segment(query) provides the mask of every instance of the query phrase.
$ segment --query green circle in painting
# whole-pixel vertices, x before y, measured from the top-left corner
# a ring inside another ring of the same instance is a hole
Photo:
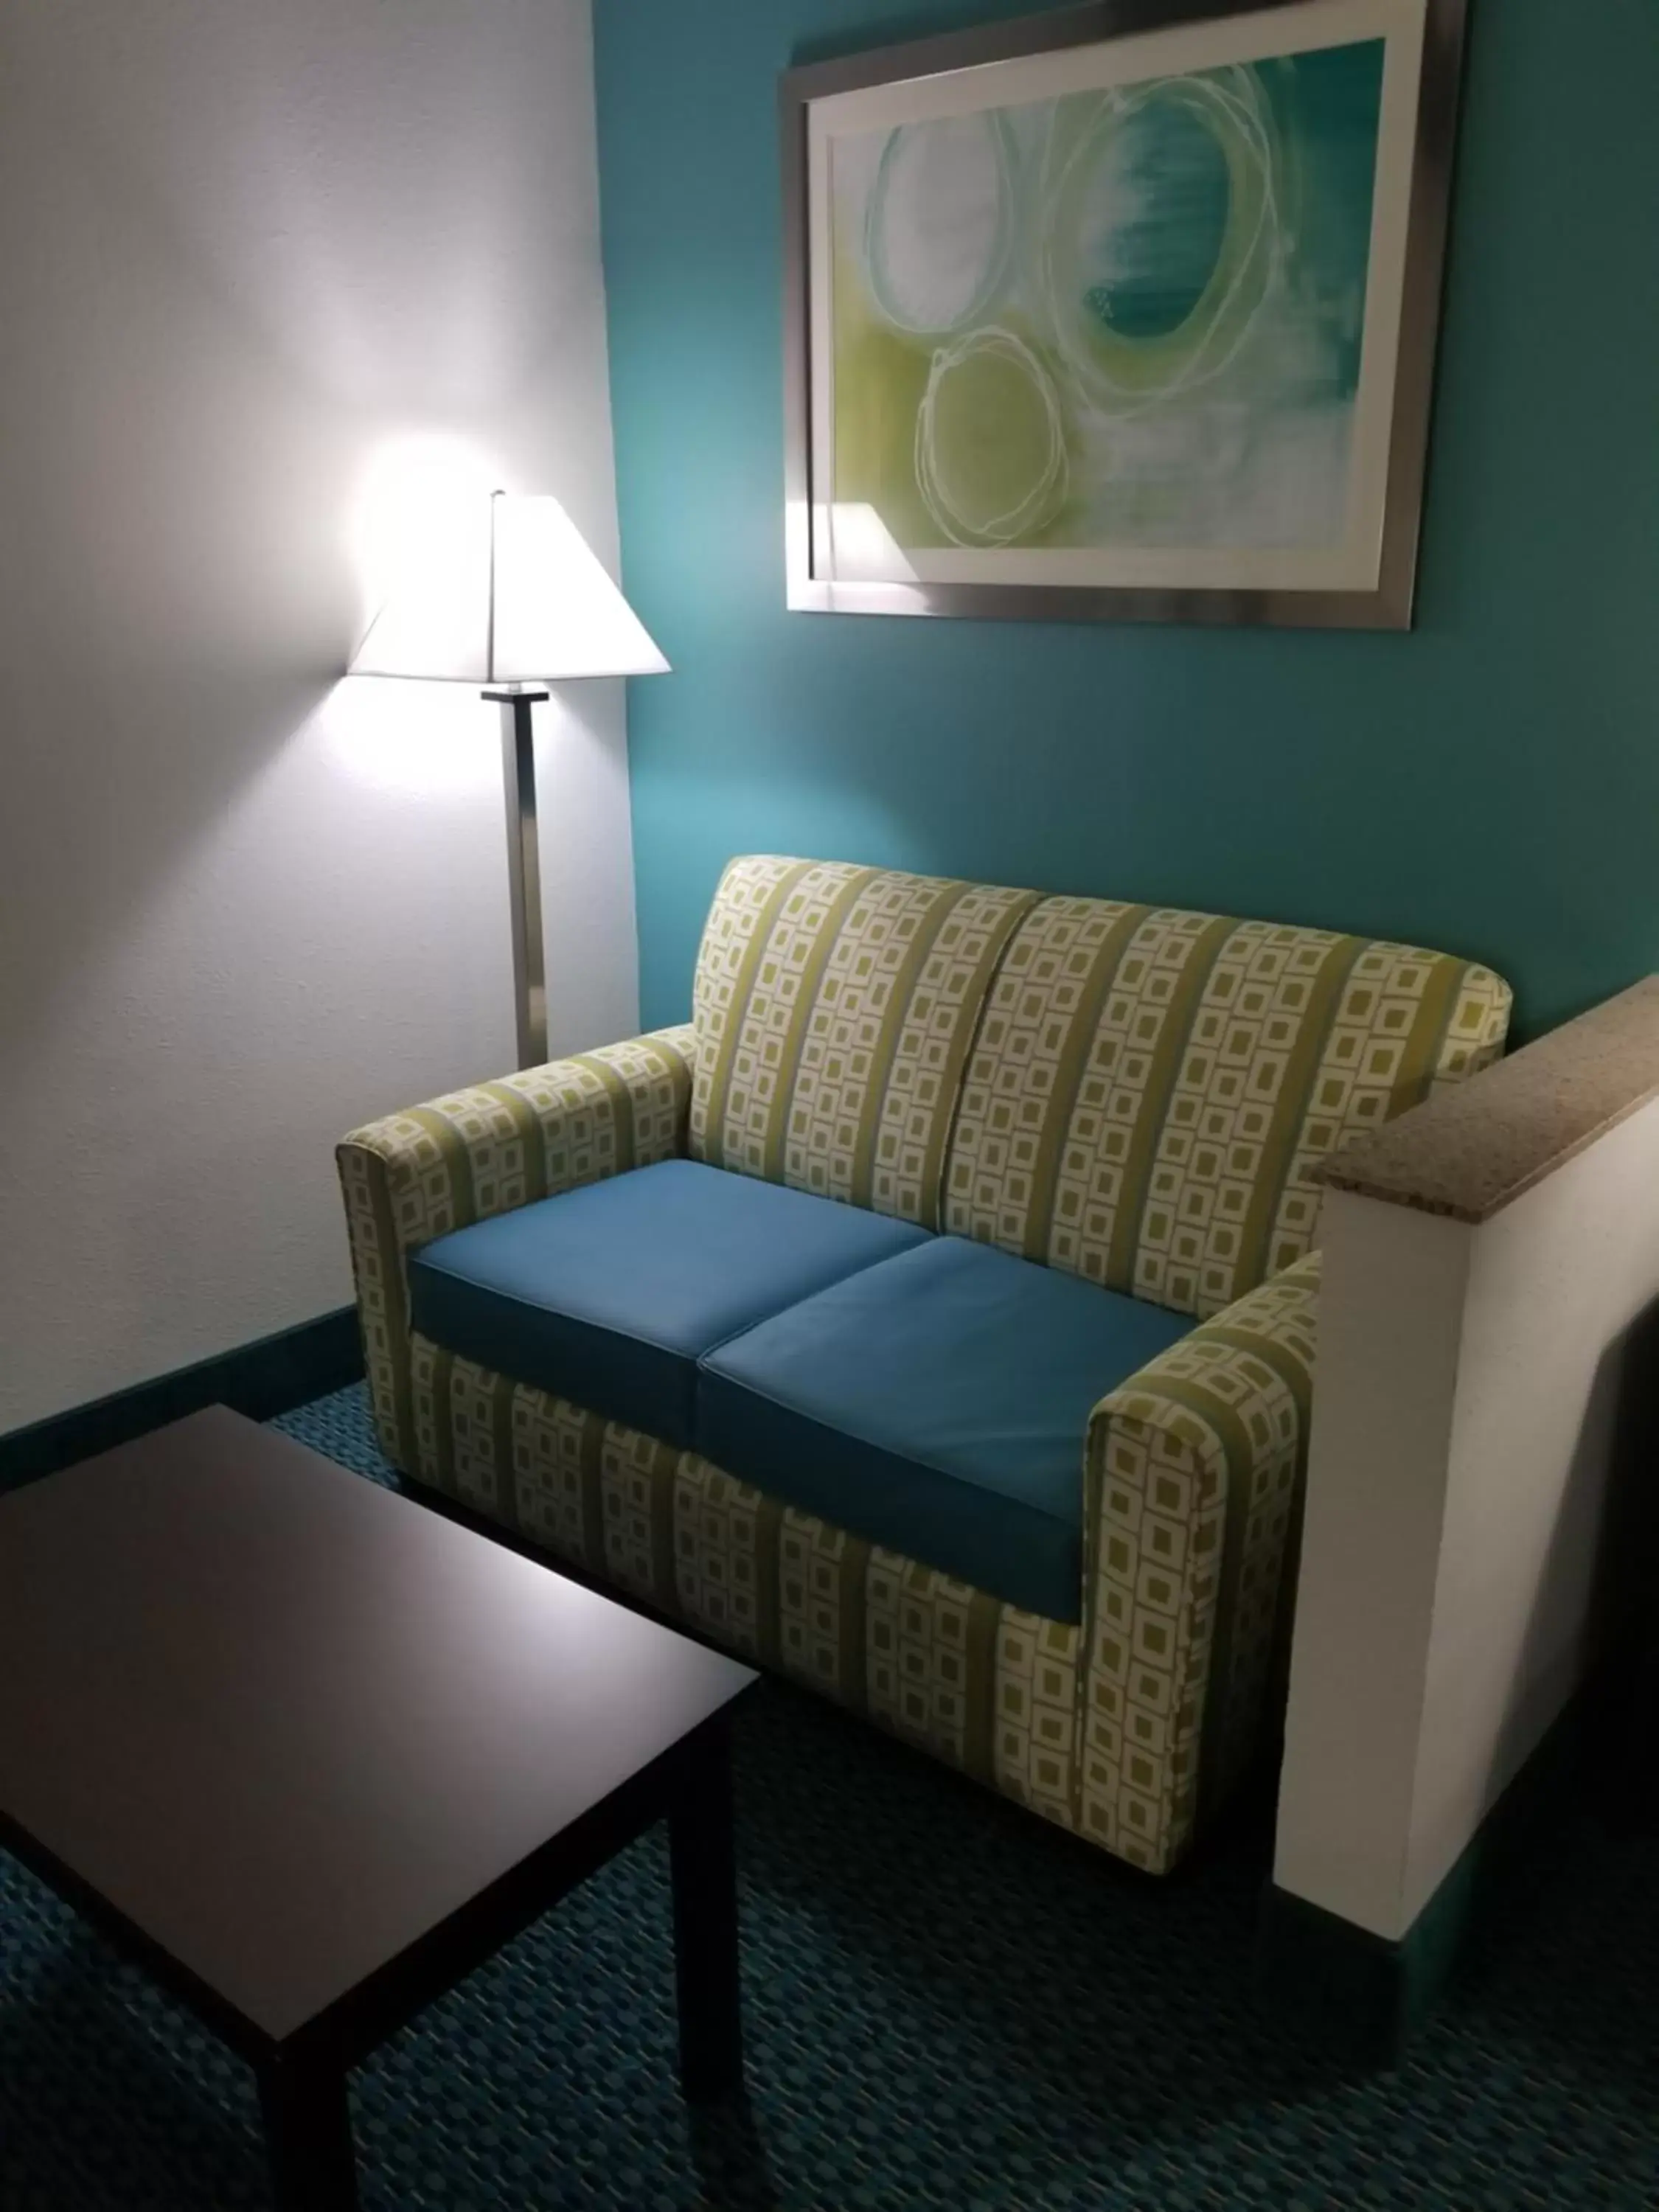
[[[935,355],[917,426],[917,478],[930,512],[947,538],[963,545],[1008,545],[1029,536],[1051,518],[1065,496],[1069,472],[1061,412],[1051,380],[1031,349],[1013,332],[988,328]]]

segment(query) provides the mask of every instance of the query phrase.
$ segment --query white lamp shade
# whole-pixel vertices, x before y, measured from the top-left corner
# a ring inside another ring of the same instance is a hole
[[[550,495],[495,494],[489,500],[449,504],[410,551],[404,569],[351,662],[349,673],[483,684],[550,682],[666,672],[667,662],[557,501]]]

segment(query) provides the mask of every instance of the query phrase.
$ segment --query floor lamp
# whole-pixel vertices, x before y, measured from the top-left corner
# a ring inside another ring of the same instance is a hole
[[[441,542],[421,548],[374,621],[350,665],[349,674],[474,684],[501,707],[519,1060],[521,1066],[538,1066],[548,1057],[548,1027],[532,717],[534,705],[550,697],[549,685],[574,680],[665,672],[669,665],[556,498],[496,492],[470,512],[447,514]]]

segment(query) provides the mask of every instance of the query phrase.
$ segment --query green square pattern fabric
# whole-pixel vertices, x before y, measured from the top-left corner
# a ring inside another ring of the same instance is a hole
[[[936,1228],[945,1150],[975,1024],[1010,933],[1038,894],[832,863],[759,856],[734,860],[720,883],[700,950],[694,990],[696,1064],[690,1116],[692,1158]]]
[[[706,1459],[795,1506],[1030,1613],[1067,1623],[1081,1619],[1084,1449],[1092,1409],[1103,1395],[1188,1333],[1185,1319],[958,1238],[939,1238],[850,1277],[727,1341],[702,1359],[696,1413],[697,1448]]]
[[[1511,993],[1491,970],[1442,954],[1310,929],[1091,899],[1048,897],[1022,920],[993,982],[965,1077],[948,1155],[942,1226],[1129,1294],[1200,1316],[1213,1315],[1303,1256],[1311,1247],[1320,1203],[1312,1170],[1332,1149],[1422,1100],[1437,1084],[1467,1078],[1502,1050]]]
[[[669,1160],[619,1175],[461,1229],[415,1255],[409,1269],[412,1328],[443,1349],[578,1402],[683,1448],[692,1444],[696,1361],[713,1346],[802,1299],[921,1242],[927,1233],[908,1224],[684,1160]]]

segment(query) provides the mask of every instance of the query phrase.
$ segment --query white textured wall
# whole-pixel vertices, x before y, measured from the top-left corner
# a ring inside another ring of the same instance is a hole
[[[353,551],[362,488],[391,442],[441,433],[514,488],[554,489],[607,561],[617,553],[586,0],[6,0],[0,82],[0,1431],[311,1316],[349,1296],[330,1147],[363,1117],[512,1063],[510,959],[495,711],[463,693],[332,683],[354,644],[370,584]],[[578,690],[543,733],[555,1049],[629,1032],[637,1002],[621,689]]]
[[[1659,1304],[1659,1101],[1619,1123],[1477,1228],[1340,1191],[1327,1194],[1318,1367],[1275,1869],[1279,1885],[1390,1940],[1402,1937],[1583,1676],[1592,1654],[1613,1432],[1632,1332]]]

